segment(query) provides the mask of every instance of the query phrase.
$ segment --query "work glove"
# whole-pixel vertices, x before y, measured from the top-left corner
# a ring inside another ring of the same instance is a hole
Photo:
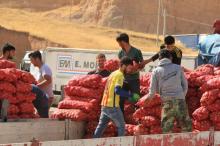
[[[129,99],[130,102],[136,102],[140,99],[140,95],[135,93],[133,93],[133,94]]]

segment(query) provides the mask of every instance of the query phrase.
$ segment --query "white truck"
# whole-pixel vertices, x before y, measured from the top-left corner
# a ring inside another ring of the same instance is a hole
[[[100,53],[104,53],[108,59],[118,58],[118,51],[116,50],[100,50],[90,49],[68,48],[62,48],[50,47],[42,51],[42,53],[45,63],[49,65],[52,70],[53,74],[53,90],[58,93],[60,93],[62,89],[62,86],[67,84],[68,80],[69,80],[75,75],[84,75],[88,73],[90,71],[95,69],[97,65],[96,64],[96,55]],[[197,58],[192,56],[183,56],[182,61],[182,65],[187,68],[190,69],[194,69],[196,66],[197,62]],[[37,76],[37,69],[30,65],[30,61],[28,57],[29,52],[27,52],[25,56],[21,65],[22,70],[28,70],[35,76]],[[158,61],[148,63],[141,73],[151,72],[156,66]],[[143,54],[144,59],[146,59],[150,57],[156,53],[150,52],[142,52]]]

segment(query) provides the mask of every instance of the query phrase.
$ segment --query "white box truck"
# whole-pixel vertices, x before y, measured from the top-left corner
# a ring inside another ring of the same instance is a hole
[[[59,93],[61,90],[62,86],[67,84],[68,80],[69,80],[75,75],[84,75],[88,73],[90,71],[95,69],[97,65],[96,64],[96,55],[100,53],[104,53],[108,59],[118,58],[118,50],[102,50],[90,49],[68,48],[62,48],[50,47],[42,51],[42,52],[45,63],[49,65],[52,70],[53,74],[53,89],[54,91]],[[196,57],[188,56],[183,56],[182,62],[182,66],[183,66],[189,69],[194,69],[196,66],[196,62],[197,58]],[[21,67],[26,70],[28,71],[30,67],[30,71],[33,75],[37,76],[37,69],[32,66],[30,66],[30,62],[28,58],[28,56],[29,52],[27,52],[23,60]],[[158,62],[159,61],[148,63],[141,73],[151,72],[156,66]],[[150,52],[143,52],[143,56],[145,60],[146,59],[150,57],[156,53]]]

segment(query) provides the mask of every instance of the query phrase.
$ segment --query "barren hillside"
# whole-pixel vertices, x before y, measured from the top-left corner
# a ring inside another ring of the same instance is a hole
[[[0,32],[1,36],[0,43],[1,47],[6,42],[10,42],[18,48],[19,60],[24,54],[25,50],[46,48],[48,46],[57,46],[70,47],[85,48],[108,49],[118,49],[118,45],[115,40],[115,37],[121,32],[127,32],[131,37],[132,44],[144,51],[158,51],[158,46],[156,46],[156,35],[126,30],[124,29],[115,29],[109,24],[103,24],[106,23],[120,22],[109,15],[110,11],[108,9],[109,5],[121,5],[118,0],[113,1],[109,0],[103,1],[101,5],[99,0],[94,1],[82,0],[8,0],[0,1],[0,14],[5,14],[0,16]],[[92,15],[98,8],[99,10],[100,18],[103,18],[102,23],[98,21],[96,22]],[[185,48],[181,44],[177,44],[182,47],[184,54],[189,54],[193,55],[197,53]],[[82,9],[87,5],[89,12],[85,8],[83,12]],[[96,2],[99,3],[99,7],[96,7]],[[83,15],[79,15],[80,10]],[[161,44],[162,37],[160,37],[160,42]],[[85,21],[81,21],[82,18]],[[137,7],[132,8],[136,9]]]

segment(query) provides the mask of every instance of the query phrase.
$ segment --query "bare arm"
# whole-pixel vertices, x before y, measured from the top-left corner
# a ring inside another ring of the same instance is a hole
[[[52,77],[48,75],[45,75],[43,76],[44,80],[37,84],[38,87],[42,89],[46,88],[48,85],[52,83]]]

